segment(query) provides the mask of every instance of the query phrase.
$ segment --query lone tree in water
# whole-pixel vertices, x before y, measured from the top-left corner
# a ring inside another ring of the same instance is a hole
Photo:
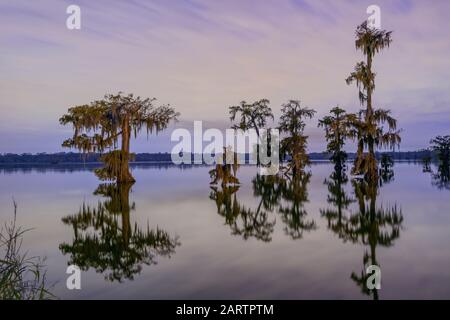
[[[287,171],[285,174],[291,173],[293,178],[299,177],[302,173],[305,166],[310,162],[306,150],[308,136],[304,136],[304,129],[306,124],[303,120],[307,118],[311,119],[317,111],[305,107],[301,107],[299,100],[291,100],[282,106],[282,114],[280,118],[279,127],[280,133],[285,133],[289,135],[281,140],[281,154],[283,159],[287,153],[291,158],[290,162],[287,167]]]
[[[328,143],[327,146],[327,152],[331,154],[330,160],[335,164],[335,171],[341,172],[345,167],[345,162],[347,158],[347,153],[343,149],[346,139],[352,136],[352,132],[350,125],[354,120],[354,114],[347,114],[343,109],[336,107],[330,110],[330,115],[326,116],[319,121],[318,126],[325,128],[325,136]]]
[[[120,92],[116,95],[105,95],[104,99],[95,101],[85,105],[76,106],[69,109],[67,114],[60,118],[60,123],[64,125],[72,124],[74,129],[73,137],[64,141],[63,147],[76,148],[83,152],[100,152],[109,151],[100,158],[105,163],[105,167],[96,171],[97,176],[102,180],[115,180],[119,183],[131,183],[135,181],[129,170],[129,162],[134,156],[130,151],[130,138],[133,133],[135,137],[144,127],[148,133],[163,131],[172,120],[176,120],[179,114],[168,105],[156,107],[153,104],[155,99],[136,97],[132,94],[124,95]],[[117,149],[119,140],[121,141],[120,149]]]
[[[450,135],[445,135],[447,136],[438,136],[434,138],[429,142],[433,145],[431,145],[431,148],[436,154],[440,163],[439,164],[448,168],[450,165]]]
[[[235,121],[237,116],[240,115],[240,119],[238,124],[233,125],[232,129],[239,129],[243,131],[247,131],[251,129],[255,130],[259,141],[260,139],[260,129],[263,129],[266,125],[268,120],[274,118],[271,108],[269,106],[270,101],[266,99],[262,99],[251,104],[244,101],[241,102],[240,105],[234,106],[229,107],[230,119],[231,121]],[[260,164],[259,148],[259,144],[257,144],[257,164]]]
[[[223,154],[219,158],[219,163],[216,164],[216,168],[209,171],[210,177],[214,180],[210,184],[214,185],[218,183],[218,181],[222,181],[222,187],[229,186],[227,185],[231,184],[235,185],[240,183],[238,178],[236,176],[239,166],[237,154],[233,151],[231,146],[223,149]]]
[[[435,152],[438,159],[438,172],[435,174],[433,174],[434,185],[441,189],[450,189],[450,134],[445,136],[437,136],[429,142],[432,144],[431,149]]]
[[[375,54],[390,45],[392,41],[390,32],[369,27],[366,22],[357,27],[355,45],[357,50],[361,50],[366,57],[366,61],[360,62],[356,65],[354,70],[346,80],[347,84],[355,82],[359,90],[359,99],[362,105],[366,104],[366,109],[362,110],[359,115],[359,119],[354,123],[354,128],[357,133],[358,145],[357,153],[353,170],[353,174],[364,174],[368,179],[377,180],[377,161],[375,155],[375,147],[387,146],[392,147],[400,143],[399,131],[396,130],[396,120],[390,116],[390,111],[381,109],[375,110],[372,103],[372,97],[375,87],[375,73],[372,72],[372,64]],[[383,123],[387,123],[388,128],[387,133],[383,131]],[[363,154],[365,148],[369,149],[367,155]]]

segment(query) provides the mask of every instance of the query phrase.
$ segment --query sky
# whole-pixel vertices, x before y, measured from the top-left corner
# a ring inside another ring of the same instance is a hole
[[[357,62],[363,60],[361,53],[355,50],[354,37],[356,26],[369,17],[365,9],[374,3],[381,8],[381,28],[394,31],[392,46],[375,57],[376,86],[374,97],[374,106],[390,109],[403,130],[401,150],[414,150],[426,147],[431,137],[450,133],[450,0],[415,1],[411,0],[265,0],[133,0],[129,1],[107,0],[57,0],[0,0],[0,153],[49,152],[70,151],[61,147],[62,141],[72,135],[72,128],[61,126],[58,120],[69,108],[101,98],[104,94],[122,92],[157,98],[160,104],[170,103],[181,115],[178,123],[157,136],[143,137],[132,142],[132,152],[169,152],[176,143],[170,141],[170,134],[174,127],[192,129],[194,120],[202,120],[205,128],[225,129],[230,126],[228,107],[245,100],[250,102],[264,98],[269,99],[276,118],[280,115],[281,105],[291,99],[301,100],[304,105],[317,110],[316,117],[307,123],[306,132],[310,137],[309,150],[315,152],[324,151],[325,143],[322,130],[317,128],[317,121],[337,104],[352,113],[361,108],[356,87],[346,85],[345,80]],[[66,26],[66,9],[71,3],[81,7],[81,30],[68,30]]]

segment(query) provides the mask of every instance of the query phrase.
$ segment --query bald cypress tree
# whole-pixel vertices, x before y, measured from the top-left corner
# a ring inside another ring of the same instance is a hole
[[[132,94],[124,95],[120,92],[115,95],[111,94],[105,95],[102,100],[97,100],[85,105],[81,105],[70,108],[66,114],[60,118],[60,124],[65,125],[72,124],[74,131],[73,137],[64,141],[63,147],[75,148],[83,152],[106,152],[100,159],[105,163],[105,167],[96,171],[97,176],[102,180],[114,180],[118,183],[131,183],[135,181],[129,170],[129,162],[134,156],[130,151],[130,139],[132,135],[137,136],[144,128],[148,134],[164,130],[172,120],[176,120],[179,115],[172,107],[165,105],[158,107],[154,106],[155,100],[149,98],[143,99]]]
[[[357,28],[355,45],[357,50],[361,50],[367,60],[357,63],[354,70],[346,80],[347,84],[356,83],[359,90],[359,98],[361,105],[365,105],[366,108],[360,111],[359,116],[353,123],[355,131],[357,132],[358,146],[356,158],[352,172],[355,174],[364,174],[367,179],[376,180],[378,176],[377,163],[375,155],[375,147],[387,146],[392,148],[400,143],[400,132],[397,128],[397,122],[391,115],[390,110],[380,109],[374,109],[372,98],[375,87],[375,74],[372,69],[374,55],[388,47],[392,41],[391,32],[376,29],[369,27],[365,21]],[[367,149],[367,154],[363,154],[365,149]],[[387,123],[387,130],[383,127]]]

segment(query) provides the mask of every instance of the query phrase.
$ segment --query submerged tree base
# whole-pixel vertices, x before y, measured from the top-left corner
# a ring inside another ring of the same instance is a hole
[[[101,161],[105,163],[105,167],[100,169],[95,170],[95,173],[100,180],[116,180],[117,183],[126,184],[135,182],[134,178],[129,170],[129,161],[133,161],[136,155],[120,150],[116,150],[110,152],[106,154],[101,157]]]

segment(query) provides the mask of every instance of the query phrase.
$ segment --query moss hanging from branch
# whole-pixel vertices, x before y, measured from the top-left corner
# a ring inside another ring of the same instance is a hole
[[[339,107],[336,107],[330,110],[330,114],[319,120],[318,126],[325,128],[325,137],[327,141],[327,152],[331,154],[330,160],[335,164],[335,172],[341,173],[346,167],[345,162],[347,158],[347,154],[344,149],[346,139],[353,136],[353,132],[351,128],[351,123],[354,122],[354,115],[347,114],[345,110]]]
[[[133,133],[135,138],[145,128],[147,135],[157,133],[167,128],[171,121],[176,121],[179,115],[170,105],[154,106],[156,99],[142,98],[131,94],[125,95],[120,92],[115,95],[111,94],[105,95],[103,99],[94,101],[89,104],[82,105],[69,108],[68,113],[60,117],[60,124],[65,125],[73,125],[74,136],[64,141],[62,147],[75,148],[84,153],[93,152],[106,152],[100,159],[105,163],[105,167],[95,171],[101,180],[115,180],[120,183],[135,182],[129,170],[129,161],[133,160],[134,156],[130,151],[130,138]]]
[[[213,185],[218,183],[218,181],[221,181],[222,186],[227,186],[231,184],[235,185],[240,183],[236,175],[238,170],[240,166],[238,162],[238,157],[237,153],[233,151],[231,147],[225,148],[224,146],[223,152],[215,168],[209,171],[210,177],[212,180],[211,184]]]
[[[309,162],[309,159],[307,153],[307,142],[308,136],[304,136],[304,129],[306,125],[305,119],[311,119],[317,111],[300,106],[300,101],[296,100],[291,100],[282,106],[282,115],[279,124],[279,129],[281,133],[287,134],[287,136],[281,140],[281,154],[283,157],[287,154],[292,158],[287,165],[284,173],[287,175],[291,175],[295,178],[299,177],[303,174],[304,168]]]
[[[392,40],[391,36],[392,32],[370,28],[365,21],[364,23],[357,27],[355,45],[357,50],[360,50],[364,55],[367,61],[357,63],[354,70],[346,80],[347,84],[355,83],[359,91],[359,98],[361,105],[366,105],[365,109],[361,110],[352,123],[358,143],[357,153],[352,172],[354,174],[364,174],[366,179],[374,181],[378,179],[377,161],[375,155],[375,147],[388,147],[393,148],[399,145],[400,141],[400,130],[397,130],[397,124],[395,119],[391,115],[389,110],[377,109],[373,108],[372,98],[375,87],[375,74],[372,70],[373,59],[376,53],[390,46]],[[368,152],[364,153],[366,147]]]

